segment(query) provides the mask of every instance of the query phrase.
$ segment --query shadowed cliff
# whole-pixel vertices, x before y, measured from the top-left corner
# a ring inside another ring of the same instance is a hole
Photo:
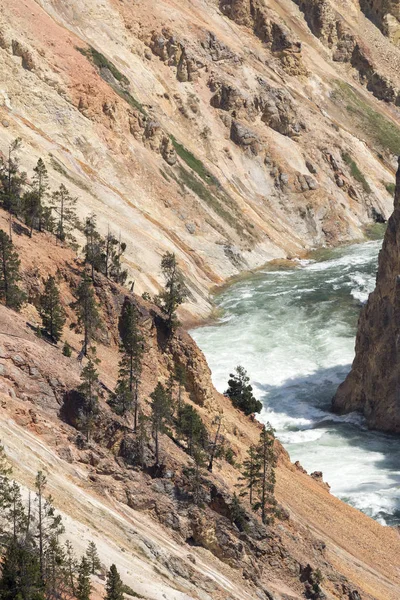
[[[396,179],[396,188],[393,213],[389,220],[388,225],[379,259],[376,288],[370,297],[360,316],[356,345],[356,355],[351,372],[339,388],[333,400],[333,409],[340,414],[356,410],[364,414],[370,427],[396,433],[400,432],[400,356],[399,352],[400,316],[400,165]]]

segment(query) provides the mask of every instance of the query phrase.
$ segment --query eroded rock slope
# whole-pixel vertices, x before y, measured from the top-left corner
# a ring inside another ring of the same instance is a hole
[[[0,149],[4,154],[13,138],[22,137],[21,162],[29,172],[40,155],[50,170],[52,188],[64,182],[77,197],[81,217],[95,211],[102,231],[109,225],[127,242],[127,264],[139,292],[157,293],[160,283],[159,260],[164,250],[175,250],[190,282],[193,299],[186,313],[198,318],[209,313],[208,290],[228,277],[274,258],[298,255],[310,248],[359,238],[366,224],[389,217],[392,199],[386,183],[393,177],[394,155],[399,151],[398,114],[400,50],[351,1],[317,0],[198,0],[194,1],[62,0],[0,0]]]

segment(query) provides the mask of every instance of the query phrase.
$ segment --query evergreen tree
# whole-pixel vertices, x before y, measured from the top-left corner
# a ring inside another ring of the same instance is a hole
[[[26,296],[18,286],[20,278],[19,267],[20,269],[20,261],[17,252],[13,249],[13,245],[9,236],[2,230],[0,230],[0,300],[4,301],[6,306],[14,309],[18,311],[25,301]]]
[[[234,407],[236,407],[247,415],[260,412],[262,408],[262,403],[254,397],[252,386],[249,383],[250,379],[247,374],[246,370],[241,366],[239,366],[235,369],[235,373],[231,374],[228,383],[228,389],[225,393],[231,400]]]
[[[124,592],[123,594],[124,587],[122,581],[115,565],[116,564],[112,564],[107,574],[106,589],[106,593],[105,600],[124,600]]]
[[[122,285],[125,283],[128,274],[127,270],[121,268],[121,260],[126,248],[126,244],[117,239],[109,230],[104,241],[105,254],[104,259],[104,271],[105,276]]]
[[[195,445],[192,451],[192,455],[194,466],[188,470],[189,482],[191,486],[191,490],[193,495],[193,501],[197,506],[200,502],[201,498],[202,480],[201,474],[206,464],[206,456],[204,451],[202,447],[198,445]]]
[[[231,522],[235,524],[241,532],[246,530],[247,528],[246,512],[243,507],[236,493],[234,493],[230,507],[230,516]]]
[[[15,540],[11,538],[10,542],[7,544],[2,562],[0,566],[1,571],[0,582],[0,596],[1,600],[45,600],[44,590],[40,572],[37,550],[32,544],[22,540]]]
[[[175,366],[174,374],[174,378],[178,385],[178,400],[177,405],[178,413],[182,405],[182,391],[186,384],[186,371],[184,366],[178,363]]]
[[[256,449],[259,468],[259,472],[257,476],[257,484],[259,499],[253,506],[254,511],[261,510],[262,523],[266,524],[272,520],[275,512],[277,503],[274,495],[275,485],[275,475],[276,459],[274,451],[274,439],[275,441],[274,431],[271,425],[268,423],[264,425],[260,437],[259,443]],[[270,516],[268,519],[268,513]]]
[[[249,494],[249,500],[251,505],[253,506],[253,497],[255,489],[259,480],[261,464],[261,460],[256,447],[253,445],[248,448],[247,457],[243,462],[242,476],[238,478],[241,482],[240,487],[244,488],[241,494],[243,496]]]
[[[48,194],[48,172],[43,161],[40,157],[34,169],[34,173],[33,182],[30,190],[23,195],[23,209],[25,221],[29,228],[30,237],[32,237],[32,233],[35,226],[40,232],[44,228],[51,229],[51,210],[44,206],[44,201]]]
[[[64,531],[61,516],[56,513],[52,503],[52,497],[45,498],[45,493],[47,485],[47,479],[43,471],[38,471],[35,482],[37,507],[37,535],[39,547],[39,564],[42,581],[46,582],[45,563],[45,557],[52,546],[52,552],[58,551],[58,538]],[[57,549],[54,547],[57,543]]]
[[[77,600],[89,600],[92,592],[92,587],[90,579],[90,566],[87,557],[83,556],[80,563],[78,570],[78,574],[76,590],[76,596]]]
[[[11,535],[13,540],[16,541],[23,535],[29,533],[30,515],[27,515],[22,499],[20,487],[14,480],[11,484],[9,496],[9,504],[8,511],[6,512],[8,524],[11,529]]]
[[[87,442],[89,442],[97,417],[99,413],[98,392],[99,382],[98,377],[98,373],[96,369],[96,365],[99,362],[95,355],[95,350],[92,348],[92,356],[90,356],[87,364],[83,369],[81,375],[81,383],[77,390],[82,394],[83,401],[83,405],[79,415],[79,428],[85,433]]]
[[[114,409],[119,414],[124,414],[133,408],[134,414],[134,430],[136,431],[138,422],[139,402],[139,387],[142,370],[142,359],[144,351],[144,340],[139,328],[139,317],[138,310],[129,297],[125,297],[120,316],[118,325],[120,337],[120,347],[121,359],[119,365],[119,377],[113,402]]]
[[[214,420],[214,424],[216,425],[216,431],[214,440],[211,445],[208,466],[207,468],[209,472],[212,472],[214,460],[218,453],[223,441],[221,435],[220,437],[220,432],[222,424],[222,415],[218,415]]]
[[[156,465],[159,465],[159,438],[160,434],[165,432],[167,423],[171,420],[171,406],[170,399],[163,385],[159,382],[150,396],[151,400],[151,419],[153,436],[155,443],[155,461]]]
[[[89,563],[90,567],[90,571],[92,575],[95,575],[97,571],[101,570],[101,564],[100,560],[95,543],[92,541],[90,541],[86,553],[86,557]]]
[[[182,273],[178,267],[175,254],[167,252],[162,258],[161,267],[165,280],[165,288],[157,298],[157,303],[166,316],[167,331],[171,334],[179,324],[176,313],[179,306],[184,302],[188,295],[188,290],[185,284]]]
[[[86,244],[84,248],[85,262],[89,264],[91,268],[91,273],[92,281],[94,278],[94,271],[103,272],[106,270],[106,266],[105,243],[97,230],[96,215],[92,215],[86,218],[84,229],[84,233],[86,237]]]
[[[62,183],[57,191],[53,192],[50,207],[56,214],[56,225],[55,227],[56,239],[62,241],[74,241],[72,234],[72,232],[77,225],[77,218],[75,208],[77,202],[77,198],[72,197],[67,188]]]
[[[45,284],[45,288],[44,292],[40,297],[40,304],[39,311],[45,331],[49,335],[53,342],[57,342],[61,338],[62,332],[66,319],[65,311],[60,302],[60,295],[54,276],[49,276]]]
[[[18,154],[22,142],[21,138],[17,138],[9,146],[7,159],[0,158],[0,181],[1,185],[0,192],[0,200],[3,208],[9,212],[9,236],[12,240],[12,229],[13,215],[18,215],[21,211],[21,203],[22,189],[26,181],[26,174],[20,172]]]
[[[65,565],[66,577],[70,591],[72,596],[76,596],[76,583],[75,576],[78,566],[76,558],[74,554],[71,542],[68,539],[65,544]]]
[[[145,450],[148,440],[147,423],[148,419],[141,410],[139,410],[138,417],[138,424],[136,432],[137,451],[139,463],[143,470],[145,462]]]
[[[77,314],[78,320],[78,328],[83,331],[84,335],[83,346],[83,353],[86,357],[88,352],[91,341],[94,339],[97,332],[101,327],[101,321],[96,300],[93,286],[89,276],[84,271],[81,280],[75,293],[76,300],[72,305]]]
[[[34,169],[33,187],[38,199],[38,206],[39,210],[36,216],[38,223],[38,230],[41,231],[43,226],[47,229],[49,229],[49,212],[51,215],[51,210],[44,206],[44,203],[48,195],[49,186],[48,179],[48,173],[45,164],[40,157]]]
[[[65,598],[70,595],[72,590],[70,588],[66,562],[66,557],[64,549],[60,544],[57,538],[53,536],[50,539],[45,551],[44,560],[44,575],[46,600],[60,600],[60,598]]]
[[[193,455],[194,447],[199,445],[204,448],[208,437],[206,428],[198,412],[190,405],[185,404],[178,413],[177,424],[176,428],[179,435],[183,436],[186,440],[189,455]]]
[[[8,509],[10,505],[10,501],[11,487],[10,476],[12,473],[12,469],[9,463],[5,452],[4,447],[0,441],[0,515],[2,518],[5,513],[6,509]]]

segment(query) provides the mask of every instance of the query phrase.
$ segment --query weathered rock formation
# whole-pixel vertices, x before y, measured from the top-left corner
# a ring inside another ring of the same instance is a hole
[[[351,372],[339,388],[333,400],[333,409],[340,413],[359,411],[364,414],[370,427],[390,432],[400,432],[400,226],[400,160],[397,175],[394,211],[389,221],[382,249],[380,253],[376,287],[363,310],[360,317],[356,345],[356,355]]]
[[[380,28],[382,32],[390,38],[393,43],[400,46],[400,4],[399,0],[360,0],[360,6],[361,8],[368,18],[369,18]]]

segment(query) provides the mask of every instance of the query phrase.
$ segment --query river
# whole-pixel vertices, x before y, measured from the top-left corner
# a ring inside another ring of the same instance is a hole
[[[214,384],[221,393],[226,389],[229,374],[236,365],[241,364],[247,369],[256,395],[265,405],[259,420],[271,422],[277,435],[294,461],[298,460],[307,471],[322,471],[332,493],[384,524],[391,525],[400,524],[400,445],[399,438],[367,430],[361,415],[353,413],[340,418],[330,412],[330,402],[339,383],[344,380],[353,359],[357,321],[360,309],[374,287],[378,253],[382,242],[377,240],[338,249],[322,251],[290,268],[267,267],[248,278],[233,285],[215,297],[215,301],[223,315],[216,323],[193,330],[191,334],[205,354],[212,372]]]

